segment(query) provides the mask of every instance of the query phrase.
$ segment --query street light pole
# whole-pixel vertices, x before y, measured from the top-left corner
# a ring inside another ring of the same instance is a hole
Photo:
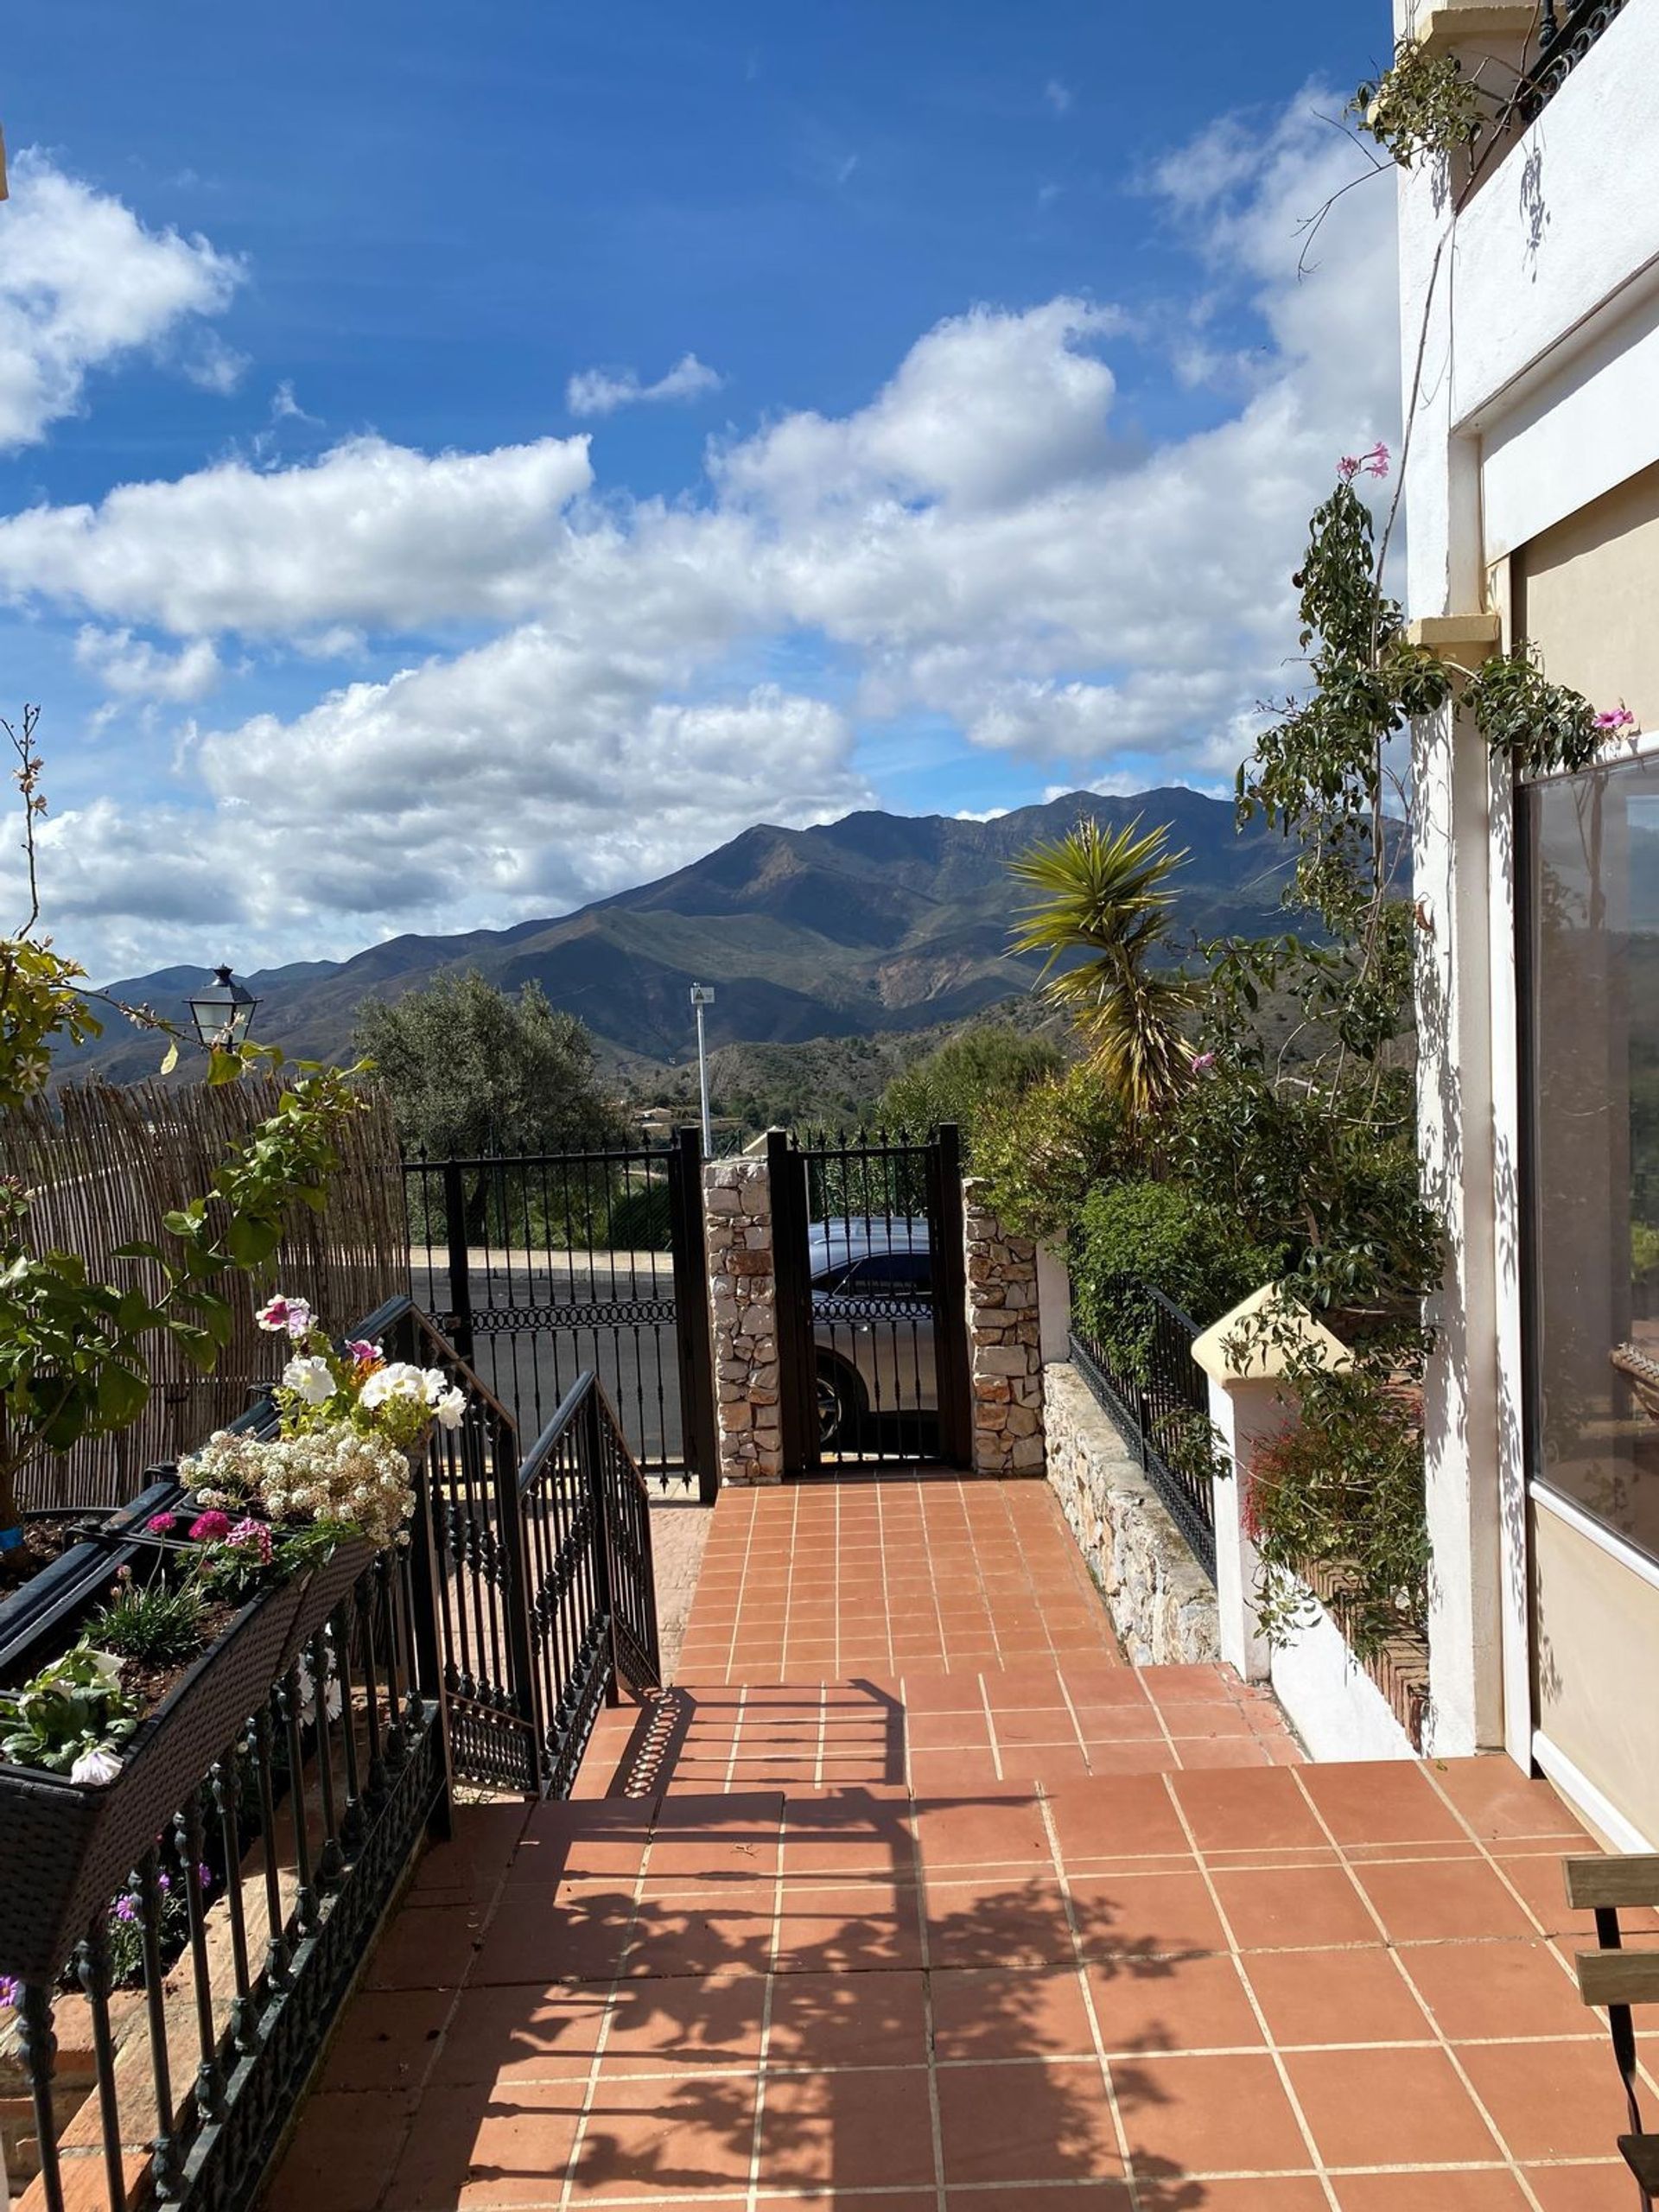
[[[711,1116],[705,1044],[705,1007],[714,1002],[715,993],[712,988],[694,984],[690,990],[690,999],[696,1015],[702,1142],[705,1159],[712,1154]]]

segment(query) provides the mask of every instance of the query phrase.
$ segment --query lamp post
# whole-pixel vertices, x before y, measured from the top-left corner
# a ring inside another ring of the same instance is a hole
[[[710,1106],[705,1046],[704,1008],[713,1003],[715,995],[712,988],[694,983],[690,990],[690,1001],[695,1011],[696,1018],[703,1152],[706,1158],[712,1154]]]
[[[213,982],[190,995],[188,1001],[198,1039],[205,1050],[231,1050],[245,1040],[258,1002],[242,983],[237,982],[228,963],[216,968]]]

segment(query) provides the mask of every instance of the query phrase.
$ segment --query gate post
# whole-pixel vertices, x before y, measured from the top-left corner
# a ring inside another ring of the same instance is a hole
[[[939,1126],[928,1151],[929,1210],[932,1219],[935,1363],[940,1459],[947,1465],[969,1471],[973,1464],[974,1414],[968,1332],[969,1323],[960,1131],[956,1124]]]
[[[469,1254],[467,1243],[465,1191],[461,1163],[453,1157],[443,1162],[442,1177],[448,1250],[448,1287],[451,1319],[450,1338],[459,1356],[469,1367],[474,1361]]]
[[[590,1521],[597,1603],[606,1621],[609,1661],[604,1693],[606,1706],[614,1708],[620,1701],[616,1631],[615,1576],[610,1503],[605,1481],[598,1387],[595,1382],[588,1390],[577,1417],[578,1459],[587,1495],[586,1504]]]
[[[808,1230],[804,1165],[785,1130],[774,1128],[767,1133],[767,1169],[771,1190],[775,1332],[779,1362],[779,1422],[785,1474],[815,1471],[821,1462],[807,1243]]]
[[[711,1505],[718,1494],[720,1471],[715,1408],[715,1382],[700,1131],[693,1126],[677,1131],[677,1147],[670,1159],[671,1231],[682,1409],[683,1446],[687,1470],[696,1474],[700,1502]]]

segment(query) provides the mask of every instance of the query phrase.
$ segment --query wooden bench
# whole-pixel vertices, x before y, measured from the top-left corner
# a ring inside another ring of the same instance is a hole
[[[1659,1854],[1568,1859],[1565,1863],[1567,1897],[1573,1908],[1594,1911],[1599,1949],[1577,1955],[1576,1967],[1583,2002],[1607,2011],[1615,2059],[1624,2087],[1632,2133],[1618,2139],[1620,2151],[1638,2183],[1643,2212],[1652,2212],[1659,2190],[1659,2133],[1643,2132],[1637,2088],[1637,2056],[1631,2006],[1659,2003],[1659,1948],[1624,1949],[1618,1918],[1620,1910],[1659,1906]]]

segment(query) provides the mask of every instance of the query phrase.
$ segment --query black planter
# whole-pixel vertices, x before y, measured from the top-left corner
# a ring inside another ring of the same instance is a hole
[[[0,1973],[48,1983],[56,1976],[95,1913],[120,1891],[131,1871],[302,1651],[373,1559],[370,1545],[345,1544],[320,1568],[254,1597],[140,1725],[124,1747],[120,1774],[107,1786],[77,1785],[60,1775],[0,1760]],[[0,1617],[0,1645],[10,1645],[7,1677],[20,1681],[73,1645],[90,1599],[105,1589],[112,1565],[140,1556],[146,1548],[139,1539],[117,1555],[98,1543],[94,1573],[67,1576],[63,1602],[44,1614],[35,1606],[23,1665]]]

